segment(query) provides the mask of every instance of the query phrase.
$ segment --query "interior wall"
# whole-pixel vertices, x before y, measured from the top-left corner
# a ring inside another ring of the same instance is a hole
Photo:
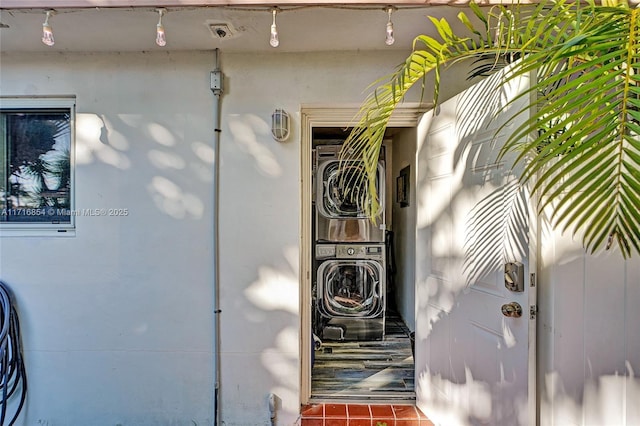
[[[392,199],[393,223],[396,271],[395,276],[395,294],[397,307],[407,326],[411,331],[415,331],[415,272],[416,238],[416,156],[417,128],[401,129],[393,138],[393,152],[392,159],[391,186],[393,190],[389,195]],[[396,181],[401,169],[410,166],[409,183],[409,205],[402,208],[396,200],[397,189]]]

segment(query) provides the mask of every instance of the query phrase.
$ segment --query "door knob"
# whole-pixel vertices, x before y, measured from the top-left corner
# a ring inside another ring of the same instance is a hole
[[[516,302],[512,302],[502,305],[501,310],[503,315],[507,317],[509,317],[518,318],[522,316],[522,307]]]

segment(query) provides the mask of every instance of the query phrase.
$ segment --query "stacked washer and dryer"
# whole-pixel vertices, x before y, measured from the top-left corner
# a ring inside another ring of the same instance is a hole
[[[317,145],[314,151],[314,210],[314,263],[313,298],[314,310],[312,327],[314,334],[323,340],[352,341],[379,340],[384,338],[386,301],[385,217],[383,212],[375,223],[368,218],[358,196],[366,189],[367,181],[353,179],[364,172],[363,162],[354,160],[340,163],[339,154],[342,145]],[[380,155],[377,176],[377,186],[379,201],[384,205],[385,188],[384,151]],[[362,183],[354,186],[354,182]]]

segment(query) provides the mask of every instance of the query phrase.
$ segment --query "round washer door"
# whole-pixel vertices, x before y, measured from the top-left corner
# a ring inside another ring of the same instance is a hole
[[[321,264],[318,270],[317,283],[318,281],[317,292],[318,310],[324,316],[330,318],[374,318],[380,316],[384,311],[384,296],[385,292],[383,268],[379,262],[374,260],[364,260],[339,259],[327,261]]]

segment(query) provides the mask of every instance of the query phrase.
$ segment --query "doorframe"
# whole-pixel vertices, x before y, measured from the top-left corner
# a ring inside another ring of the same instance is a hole
[[[530,319],[528,323],[528,417],[529,425],[535,426],[539,425],[540,403],[538,396],[538,338],[537,333],[538,313],[539,309],[538,302],[539,272],[539,259],[541,259],[541,217],[537,213],[538,197],[527,194],[529,220],[529,233],[528,237],[529,249],[529,259],[528,264],[529,280],[529,284],[528,302]]]
[[[332,127],[343,128],[350,127],[354,122],[354,118],[360,109],[360,105],[331,104],[321,104],[319,105],[301,105],[300,194],[301,206],[300,231],[300,270],[299,274],[300,294],[300,394],[301,404],[308,404],[311,397],[311,320],[312,307],[311,282],[312,264],[311,260],[312,234],[312,169],[311,165],[312,157],[312,145],[313,127]],[[424,113],[432,108],[432,104],[416,103],[404,103],[402,106],[398,106],[389,120],[388,127],[417,127],[419,120]]]

